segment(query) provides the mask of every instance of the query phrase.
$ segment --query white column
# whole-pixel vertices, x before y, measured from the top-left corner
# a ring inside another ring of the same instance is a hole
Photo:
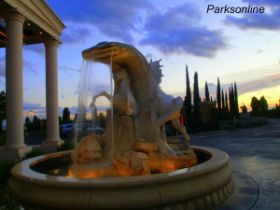
[[[6,23],[6,31],[7,35],[6,39],[7,43],[6,52],[6,96],[7,130],[7,134],[5,148],[10,149],[16,149],[25,147],[24,140],[23,110],[23,58],[22,54],[23,36],[23,25],[25,18],[21,15],[17,13],[11,13],[5,17]]]
[[[57,60],[57,52],[58,46],[60,43],[58,41],[49,39],[45,42],[46,54],[46,102],[47,108],[46,106],[47,116],[47,141],[43,142],[43,146],[48,146],[52,147],[61,144],[61,140],[59,136],[59,121],[58,116],[59,118],[58,111],[58,83]]]

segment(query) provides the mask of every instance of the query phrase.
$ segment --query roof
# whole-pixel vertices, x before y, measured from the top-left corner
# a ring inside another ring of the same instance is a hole
[[[44,0],[0,0],[0,18],[2,19],[0,22],[0,46],[5,46],[5,38],[6,32],[5,27],[4,16],[12,12],[16,12],[22,14],[26,19],[24,25],[24,29],[23,38],[24,44],[32,44],[41,43],[47,38],[52,38],[60,42],[61,42],[60,37],[62,30],[66,27],[63,23],[59,18],[51,9]]]

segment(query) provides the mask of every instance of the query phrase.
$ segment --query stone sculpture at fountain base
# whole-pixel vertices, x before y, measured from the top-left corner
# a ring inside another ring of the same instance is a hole
[[[114,150],[110,150],[107,148],[112,146],[112,142],[108,141],[112,131],[108,129],[104,135],[90,134],[82,138],[78,145],[72,153],[73,164],[69,171],[69,176],[84,178],[109,177],[120,176],[125,176],[148,175],[155,173],[169,172],[177,169],[190,167],[197,164],[197,159],[195,154],[192,149],[182,150],[176,152],[168,153],[163,150],[161,151],[156,142],[152,143],[145,140],[136,138],[135,129],[135,123],[133,119],[127,116],[120,117],[114,114],[114,128],[113,132],[115,141]],[[170,149],[168,143],[159,145],[162,146],[168,147],[168,152]],[[110,124],[110,117],[108,117],[108,124]]]
[[[183,104],[181,98],[165,94],[160,87],[161,79],[162,75],[160,61],[148,61],[134,50],[129,53],[122,53],[107,57],[105,52],[100,52],[98,47],[83,52],[84,58],[107,64],[111,64],[112,77],[114,78],[114,92],[112,96],[104,90],[94,96],[93,94],[91,105],[93,112],[96,110],[95,103],[97,99],[102,96],[108,99],[112,105],[112,110],[107,110],[105,132],[102,136],[90,135],[83,137],[77,147],[74,151],[72,157],[74,163],[70,170],[69,174],[83,178],[89,178],[99,176],[126,176],[145,175],[154,173],[169,172],[177,169],[190,167],[197,163],[196,155],[189,146],[189,137],[184,126],[179,123],[179,115]],[[178,152],[175,151],[168,145],[165,132],[165,122],[170,121],[175,128],[182,134],[182,146],[185,150]],[[134,65],[129,59],[136,60],[140,63]],[[106,57],[99,58],[99,54]],[[139,77],[135,74],[140,74],[143,76]],[[93,54],[88,57],[87,54]],[[81,101],[85,101],[83,97]],[[101,49],[103,44],[100,44]]]

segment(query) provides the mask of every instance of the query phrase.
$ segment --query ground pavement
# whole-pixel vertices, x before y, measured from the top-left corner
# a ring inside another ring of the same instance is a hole
[[[234,172],[235,188],[234,194],[221,206],[216,209],[223,210],[243,210],[247,209],[258,210],[280,210],[280,120],[268,120],[268,125],[245,129],[240,129],[229,131],[219,131],[195,135],[191,135],[191,145],[207,146],[223,150],[230,155],[231,163]]]

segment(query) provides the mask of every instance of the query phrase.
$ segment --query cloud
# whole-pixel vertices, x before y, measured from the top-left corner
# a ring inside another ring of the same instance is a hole
[[[279,85],[280,83],[280,65],[276,65],[272,66],[265,66],[257,68],[250,70],[239,72],[237,72],[233,74],[227,75],[224,79],[232,81],[236,81],[238,86],[238,92],[239,94],[243,94],[248,92],[260,90],[266,88],[274,87]]]
[[[275,30],[279,30],[280,28],[280,21],[279,23],[280,15],[280,11],[279,9],[278,13],[268,14],[253,14],[245,15],[241,18],[239,18],[232,16],[227,16],[225,20],[225,23],[239,27],[241,29],[258,29]]]
[[[280,7],[279,0],[265,0],[267,1],[259,0],[243,0],[243,2],[250,3],[251,5],[255,5],[264,6],[265,8],[265,13],[260,13],[244,14],[242,18],[238,17],[230,16],[228,15],[224,21],[225,24],[229,24],[237,27],[244,30],[247,29],[253,29],[274,30],[279,30],[280,28],[280,21],[279,23],[280,15]]]
[[[25,49],[32,52],[36,53],[42,56],[43,56],[45,52],[45,48],[43,44],[33,44],[31,45],[25,45],[24,48]]]
[[[145,55],[145,58],[148,60],[152,59],[153,61],[154,59],[154,58],[153,54],[149,53]]]
[[[68,24],[66,29],[63,31],[62,36],[61,38],[63,43],[75,44],[79,43],[83,43],[86,39],[88,37],[91,35],[91,30],[88,29],[88,27],[80,25],[77,26],[76,24]]]
[[[76,68],[64,65],[63,66],[59,66],[57,67],[61,70],[70,71],[80,72],[80,68]]]
[[[228,92],[229,87],[235,82],[236,82],[238,91],[238,94],[241,95],[249,92],[258,91],[267,88],[271,88],[277,86],[279,86],[280,82],[280,65],[273,65],[269,66],[264,66],[249,70],[245,70],[240,72],[234,72],[236,73],[226,75],[220,78],[221,85],[221,89],[223,89],[224,93]],[[208,85],[209,91],[214,100],[216,97],[217,86],[216,83],[209,82]],[[204,85],[200,87],[200,91],[202,98],[204,97]]]
[[[44,107],[39,104],[34,103],[30,103],[26,102],[25,104],[24,102],[24,116],[27,117],[31,118],[31,119],[35,116],[36,116],[41,119],[46,119],[46,107]],[[31,115],[30,111],[34,112]]]
[[[33,74],[37,74],[37,71],[34,63],[30,62],[27,60],[23,60],[23,69],[33,73]],[[0,77],[5,77],[6,75],[6,58],[7,57],[3,56],[1,57],[0,58]]]
[[[26,70],[34,74],[37,74],[38,73],[34,63],[27,61],[29,60],[24,60],[23,62],[23,66],[24,70]]]
[[[198,9],[191,4],[187,3],[170,9],[164,13],[157,12],[149,17],[148,18],[145,27],[146,33],[143,39],[139,43],[143,45],[149,45],[153,46],[163,53],[165,54],[178,53],[186,53],[191,54],[196,56],[209,57],[213,57],[217,51],[226,47],[225,38],[222,36],[220,31],[214,30],[210,30],[205,27],[198,26],[198,22],[201,20],[201,15]]]
[[[208,88],[216,88],[216,84],[212,82],[208,83],[207,82]]]
[[[279,0],[264,0],[266,1],[262,0],[242,0],[243,2],[257,5],[262,5],[275,6],[279,6]]]
[[[238,86],[238,90],[239,94],[242,94],[248,92],[259,90],[266,88],[277,86],[280,84],[280,74],[274,74],[276,75],[271,75],[258,79],[245,82],[241,82]]]
[[[264,52],[264,50],[260,49],[259,49],[254,53],[256,54],[260,54]]]
[[[59,3],[55,0],[48,0],[48,3],[54,10],[63,21],[72,21],[73,23],[80,24],[86,23],[91,25],[97,28],[101,33],[110,37],[117,38],[130,43],[133,41],[132,32],[137,30],[136,24],[142,21],[140,14],[140,10],[151,10],[152,6],[148,0],[110,0],[102,0],[88,1],[85,3],[79,0],[71,0],[71,3],[67,0],[63,0],[59,1]]]
[[[31,110],[35,110],[44,108],[39,104],[33,103],[25,102],[23,105],[24,110],[30,111]]]
[[[77,94],[77,92],[73,92],[75,93],[63,94],[61,94],[61,98],[63,99],[69,97],[71,97]]]
[[[211,83],[207,83],[209,92],[212,97],[214,98],[216,97],[217,85],[216,83],[210,82]],[[203,97],[205,94],[205,87],[204,84],[201,88],[202,93],[203,91]],[[221,88],[226,88],[223,86],[223,84]]]
[[[74,44],[83,43],[91,34],[91,30],[87,27],[81,24],[77,25],[77,23],[75,23],[69,22],[63,32],[61,37],[62,43],[66,44]],[[38,54],[42,56],[45,55],[45,48],[44,44],[34,44],[32,45],[26,45],[25,44],[24,49]]]

